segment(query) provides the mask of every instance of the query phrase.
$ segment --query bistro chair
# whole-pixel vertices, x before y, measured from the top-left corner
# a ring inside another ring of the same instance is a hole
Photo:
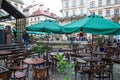
[[[33,74],[33,80],[38,80],[36,79],[41,80],[47,80],[48,77],[47,72],[48,74],[47,70],[48,72],[48,66],[43,66],[45,67],[33,67],[33,71],[32,76]]]
[[[23,59],[25,58],[16,58],[12,64],[11,62],[11,65],[7,68],[11,71],[9,71],[9,75],[10,79],[14,80],[18,80],[16,79],[21,80],[26,80],[26,78],[28,75],[28,65],[23,62]]]
[[[106,65],[105,64],[100,62],[99,64],[92,64],[92,71],[93,77],[97,78],[95,79],[103,80],[103,79],[108,77],[105,73],[105,69]]]
[[[12,51],[12,53],[11,54],[7,56],[6,61],[6,67],[7,67],[13,63],[14,61],[18,56],[18,51]]]
[[[74,59],[75,63],[75,68],[74,66],[75,74],[75,80],[76,80],[78,71],[81,76],[81,80],[83,79],[83,75],[85,79],[85,74],[89,75],[88,76],[88,79],[92,78],[90,77],[91,73],[91,71],[86,62],[82,61],[77,61],[77,59]]]
[[[111,58],[102,58],[102,60],[104,63],[106,67],[105,70],[106,73],[108,73],[108,76],[109,80],[113,79],[112,80],[114,79],[113,74],[113,63]]]
[[[54,57],[56,56],[50,55],[50,62],[51,66],[50,66],[52,71],[52,75],[56,70],[57,66],[57,59]]]
[[[67,47],[66,50],[63,50],[65,58],[64,56],[64,59],[69,63],[70,62],[70,58],[71,56],[72,50],[69,50]]]

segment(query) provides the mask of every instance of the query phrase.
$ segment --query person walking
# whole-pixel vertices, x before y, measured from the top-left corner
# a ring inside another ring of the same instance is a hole
[[[22,35],[24,41],[24,45],[27,47],[28,47],[29,41],[29,36],[26,30],[25,30]]]

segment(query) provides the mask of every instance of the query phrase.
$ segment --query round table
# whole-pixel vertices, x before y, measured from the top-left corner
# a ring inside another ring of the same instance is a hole
[[[97,62],[101,61],[101,58],[97,57],[83,57],[82,59],[89,62]]]
[[[89,57],[83,57],[82,59],[88,62],[90,62],[90,70],[92,70],[92,63],[96,62],[94,63],[101,61],[101,58],[97,57],[91,57],[93,56]],[[89,80],[91,80],[91,79],[93,75],[93,73],[89,75]]]
[[[69,48],[63,48],[62,51],[73,51],[73,49]]]
[[[83,53],[78,55],[81,57],[90,57],[92,55]]]
[[[0,56],[7,55],[11,54],[12,52],[8,50],[0,50]]]
[[[55,56],[55,55],[59,54],[63,55],[65,53],[61,52],[51,52],[50,54],[51,56]]]
[[[91,52],[94,54],[98,57],[103,58],[101,57],[105,57],[106,53],[98,51],[99,52]]]
[[[24,63],[31,64],[31,65],[45,63],[43,62],[47,61],[41,58],[26,58],[24,61]]]

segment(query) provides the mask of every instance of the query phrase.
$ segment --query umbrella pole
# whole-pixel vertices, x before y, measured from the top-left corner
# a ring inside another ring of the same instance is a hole
[[[48,65],[48,50],[46,50],[46,53],[47,63]],[[49,34],[48,32],[47,44],[48,47],[49,45]]]
[[[93,45],[93,33],[92,36],[92,40],[91,44]]]
[[[90,51],[91,55],[91,60],[92,58],[93,47],[93,33],[92,35],[92,39],[90,48],[92,49]]]

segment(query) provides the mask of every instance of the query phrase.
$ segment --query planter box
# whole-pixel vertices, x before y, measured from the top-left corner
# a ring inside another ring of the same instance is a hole
[[[9,70],[1,66],[0,67],[0,80],[9,80]]]

